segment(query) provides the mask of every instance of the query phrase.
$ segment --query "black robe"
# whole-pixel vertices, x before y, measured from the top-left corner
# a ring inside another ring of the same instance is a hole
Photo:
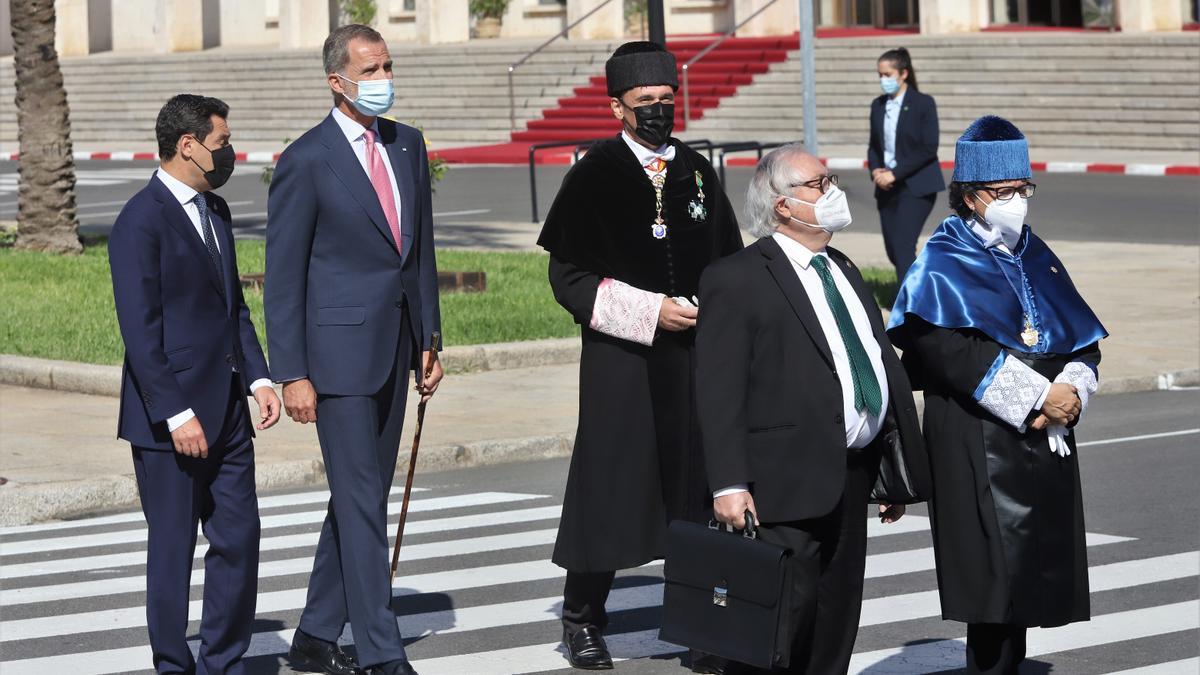
[[[646,291],[690,298],[698,292],[700,274],[711,261],[743,248],[734,212],[709,162],[675,138],[676,157],[669,163],[663,194],[667,239],[654,239],[650,230],[656,214],[654,187],[625,141],[618,136],[594,145],[568,173],[547,217],[538,243],[551,254],[549,278],[556,299],[582,327],[579,420],[553,562],[573,572],[599,572],[636,567],[663,555],[666,526],[673,518],[701,519],[710,502],[695,417],[693,361],[694,330],[672,332],[660,331],[651,347],[598,333],[588,327],[600,281],[610,277]],[[697,195],[696,172],[700,172],[706,215],[698,220],[688,208]]]
[[[930,458],[934,489],[930,512],[943,618],[971,623],[998,623],[1047,628],[1090,618],[1084,519],[1075,435],[1065,437],[1072,453],[1064,459],[1050,451],[1046,430],[1022,432],[993,416],[975,401],[973,393],[1001,352],[1010,354],[1052,381],[1071,360],[1098,366],[1101,356],[1096,342],[1071,354],[1030,354],[1008,349],[977,329],[936,327],[912,315],[901,328],[892,331],[893,342],[904,350],[904,362],[915,387],[924,390],[924,434]]]

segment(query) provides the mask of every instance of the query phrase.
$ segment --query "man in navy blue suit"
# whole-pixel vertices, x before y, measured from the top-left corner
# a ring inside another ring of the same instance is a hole
[[[392,675],[412,673],[391,605],[386,517],[388,496],[396,467],[409,375],[421,362],[415,388],[424,400],[434,395],[443,373],[430,346],[432,336],[440,327],[428,162],[423,138],[416,129],[379,117],[393,104],[392,61],[381,35],[367,26],[349,25],[334,30],[322,49],[326,78],[333,95],[334,108],[324,120],[290,145],[279,160],[269,192],[265,294],[266,320],[273,376],[284,385],[284,410],[297,423],[315,422],[332,495],[316,553],[306,604],[289,655],[306,666],[339,675],[360,673],[357,663],[335,643],[350,622],[359,662],[373,673]]]
[[[108,246],[116,309],[125,349],[118,436],[131,443],[137,484],[148,527],[147,576],[147,625],[157,673],[241,674],[255,610],[260,530],[255,485],[251,421],[245,396],[251,392],[259,407],[258,430],[269,428],[279,419],[280,408],[239,282],[229,206],[209,190],[219,188],[231,175],[235,159],[227,123],[228,106],[215,98],[184,94],[168,100],[158,115],[156,129],[161,165],[147,186],[126,203],[113,227]],[[208,541],[199,653],[195,659],[187,643],[190,582],[199,522]]]

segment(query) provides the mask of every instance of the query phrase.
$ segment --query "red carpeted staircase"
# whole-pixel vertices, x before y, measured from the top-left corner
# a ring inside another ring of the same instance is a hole
[[[738,87],[750,83],[755,75],[767,72],[770,64],[785,60],[789,49],[797,48],[796,37],[735,38],[723,42],[690,68],[688,95],[692,120],[703,118],[705,110],[716,107],[722,98],[734,94]],[[543,118],[529,122],[527,130],[513,133],[512,141],[526,143],[583,140],[607,136],[620,131],[620,125],[611,112],[603,74],[591,77],[586,86],[576,88],[573,96],[558,100],[558,107],[544,111]],[[680,67],[713,41],[711,37],[671,39],[666,46],[676,57]],[[680,89],[677,93],[675,128],[677,132],[685,130],[682,71],[680,74]]]

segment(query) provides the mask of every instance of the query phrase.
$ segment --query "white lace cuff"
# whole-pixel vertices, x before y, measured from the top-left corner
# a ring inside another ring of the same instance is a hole
[[[599,285],[589,327],[603,334],[649,346],[653,344],[659,314],[665,295],[642,290],[615,279],[605,278]]]
[[[1023,431],[1025,421],[1049,383],[1047,379],[1019,360],[1010,355],[1003,355],[1004,359],[1000,366],[989,373],[991,380],[977,395],[978,402],[984,409],[1015,428]]]
[[[1090,395],[1098,389],[1098,381],[1095,371],[1083,362],[1073,361],[1066,366],[1054,379],[1054,383],[1066,383],[1075,386],[1081,403],[1081,410],[1079,416],[1080,420],[1087,407]]]

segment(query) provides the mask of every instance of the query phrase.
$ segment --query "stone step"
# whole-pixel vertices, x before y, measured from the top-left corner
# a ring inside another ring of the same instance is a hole
[[[1112,96],[1197,99],[1188,86],[1158,83],[1106,84],[1100,83],[1040,83],[1032,85],[1015,82],[990,83],[986,92],[981,92],[978,87],[952,81],[923,82],[921,90],[937,98],[943,95],[974,96],[1007,96],[1048,95],[1087,97],[1099,101]],[[877,82],[817,80],[814,84],[816,93],[834,95],[854,95],[863,97],[868,102],[881,94]],[[754,81],[753,87],[740,87],[736,96],[749,96],[759,94],[783,94],[802,91],[802,84],[799,80],[793,81]]]
[[[1168,106],[1197,108],[1197,95],[1183,89],[1175,90],[1155,85],[1145,85],[1134,88],[1114,86],[1109,87],[1073,86],[1060,86],[1029,88],[1019,94],[1023,101],[1034,101],[1051,105],[1085,104],[1098,107],[1157,107]],[[1016,85],[1008,85],[982,94],[968,90],[968,87],[935,83],[930,85],[922,85],[922,91],[935,97],[939,107],[950,105],[986,105],[1011,101]],[[769,105],[778,100],[782,104],[785,99],[801,96],[802,83],[771,83],[755,82],[753,88],[741,87],[735,95],[722,102],[753,101]],[[877,85],[836,86],[825,82],[816,82],[816,91],[824,105],[831,101],[838,105],[868,104],[880,94]]]
[[[1113,150],[1137,152],[1142,151],[1178,151],[1195,152],[1200,151],[1200,143],[1181,144],[1158,136],[1127,136],[1113,142],[1083,134],[1060,134],[1056,135],[1037,136],[1034,140],[1034,153],[1045,150]],[[740,130],[723,130],[718,134],[711,130],[696,128],[689,132],[689,138],[708,138],[725,142],[755,141],[763,143],[801,141],[803,137],[803,130],[797,127],[789,129],[776,129],[769,132]],[[822,130],[819,135],[820,147],[841,146],[861,148],[861,154],[865,159],[866,147],[862,136]],[[942,148],[953,148],[953,138],[943,137],[941,141]],[[953,153],[948,151],[942,159],[952,159]]]
[[[1006,117],[1025,122],[1042,119],[1080,121],[1150,122],[1173,122],[1200,125],[1200,109],[1154,110],[1066,107],[1030,106],[1024,101],[1016,102],[1008,101],[1000,105],[939,106],[939,119],[943,124],[957,120],[974,121],[984,110]],[[723,119],[801,119],[803,115],[801,102],[798,98],[796,105],[771,107],[744,105],[736,105],[732,102],[726,102],[718,109],[708,109],[705,116],[719,115]],[[818,119],[848,119],[867,120],[867,108],[862,106],[826,105],[823,100],[818,110]]]

